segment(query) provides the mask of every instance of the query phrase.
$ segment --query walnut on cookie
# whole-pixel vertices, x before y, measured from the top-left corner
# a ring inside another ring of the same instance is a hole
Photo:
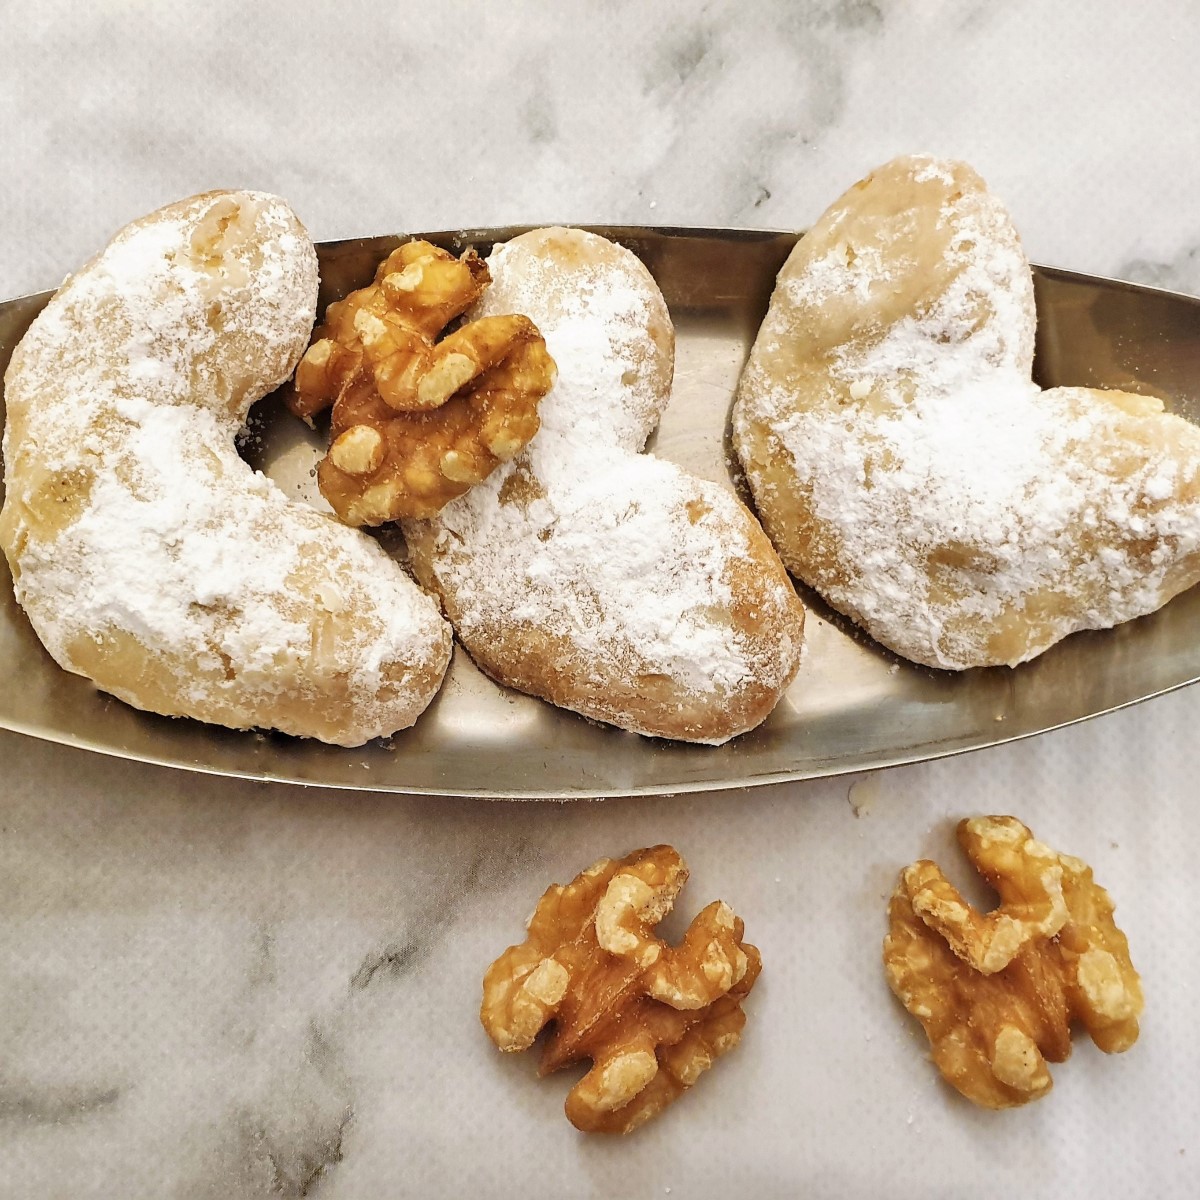
[[[438,334],[477,300],[490,281],[486,265],[470,250],[460,259],[423,240],[400,245],[379,267],[373,283],[332,304],[296,372],[289,408],[305,420],[332,405],[330,448],[318,469],[318,487],[342,520],[351,525],[378,525],[404,517],[427,518],[517,454],[539,429],[538,404],[553,385],[557,369],[534,322],[519,314],[483,318],[463,325],[436,342]]]

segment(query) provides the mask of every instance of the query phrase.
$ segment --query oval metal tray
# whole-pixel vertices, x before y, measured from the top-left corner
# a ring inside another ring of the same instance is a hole
[[[650,740],[595,724],[492,683],[459,647],[442,691],[414,729],[351,751],[270,733],[240,732],[135,711],[58,668],[45,653],[13,598],[8,571],[0,571],[0,661],[6,686],[0,691],[0,726],[60,743],[196,771],[342,788],[497,797],[568,797],[688,792],[825,776],[944,756],[1035,734],[1157,695],[1200,679],[1200,587],[1182,595],[1157,613],[1113,630],[1077,634],[1025,666],[949,673],[912,665],[884,650],[801,586],[809,611],[806,659],[793,685],[764,726],[718,749]],[[728,444],[728,414],[735,383],[767,305],[774,277],[798,235],[749,231],[594,227],[635,250],[652,270],[670,305],[677,333],[677,369],[672,403],[649,449],[709,478],[740,489]],[[1041,383],[1118,387],[1160,395],[1172,409],[1200,424],[1200,299],[1039,267],[1035,271],[1039,313],[1037,375]],[[319,502],[310,472],[321,452],[315,440],[269,396],[254,410],[247,456],[289,492]],[[369,280],[379,259],[402,239],[388,237],[321,244],[322,305]],[[28,325],[51,293],[0,304],[0,372]],[[481,252],[522,230],[509,228],[422,235],[459,253],[471,244]]]

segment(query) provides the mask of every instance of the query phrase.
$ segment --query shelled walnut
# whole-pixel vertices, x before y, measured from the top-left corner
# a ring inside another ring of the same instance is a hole
[[[757,948],[743,942],[743,924],[722,901],[713,902],[694,918],[680,945],[672,948],[655,936],[654,927],[667,915],[687,878],[687,867],[673,848],[662,845],[633,852],[621,860],[602,859],[566,885],[553,885],[544,893],[529,923],[527,941],[511,947],[492,964],[484,978],[481,1020],[491,1040],[503,1051],[526,1050],[547,1024],[554,1023],[542,1051],[541,1076],[587,1058],[594,1064],[568,1095],[565,1114],[578,1129],[591,1132],[626,1133],[654,1117],[689,1088],[714,1061],[737,1044],[746,1019],[740,1005],[759,974],[761,962]]]
[[[992,816],[962,821],[957,836],[970,861],[1000,896],[1001,907],[984,917],[969,905],[932,861],[918,861],[904,870],[889,907],[890,928],[882,954],[891,990],[926,1029],[936,1064],[946,1080],[971,1101],[989,1108],[1012,1107],[1046,1095],[1052,1084],[1046,1062],[1063,1062],[1071,1052],[1070,1023],[1081,1020],[1098,1048],[1106,1052],[1123,1052],[1136,1042],[1143,1002],[1139,978],[1130,960],[1126,938],[1113,921],[1113,903],[1082,860],[1058,853],[1034,839],[1029,829],[1013,817]]]
[[[538,404],[554,383],[555,366],[535,325],[523,315],[490,316],[465,324],[435,343],[437,335],[476,301],[490,282],[486,265],[471,250],[460,259],[422,240],[402,244],[379,266],[372,284],[331,305],[296,373],[290,409],[307,420],[332,404],[330,449],[318,468],[319,489],[343,521],[355,525],[377,525],[403,517],[429,517],[519,452],[539,429]]]

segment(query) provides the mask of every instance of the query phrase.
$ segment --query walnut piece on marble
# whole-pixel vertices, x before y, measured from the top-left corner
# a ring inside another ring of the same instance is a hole
[[[481,1021],[494,1044],[503,1051],[526,1050],[545,1027],[553,1024],[542,1049],[540,1075],[589,1058],[593,1066],[568,1094],[565,1109],[570,1122],[585,1132],[626,1133],[651,1119],[686,1091],[715,1060],[736,1046],[746,1019],[741,1006],[762,968],[758,950],[743,941],[744,923],[720,900],[709,905],[694,918],[679,946],[669,946],[656,936],[653,928],[668,914],[687,878],[687,868],[675,849],[662,845],[633,852],[620,860],[601,859],[566,885],[552,885],[542,896],[529,922],[526,942],[507,949],[484,975]]]
[[[1009,815],[965,819],[958,827],[958,839],[968,858],[1001,899],[1000,907],[984,916],[969,905],[933,862],[922,860],[904,869],[889,906],[890,927],[882,951],[889,987],[926,1030],[935,1064],[948,1082],[974,1103],[994,1109],[1016,1106],[1046,1095],[1053,1084],[1046,1063],[1064,1061],[1071,1052],[1070,1023],[1080,1021],[1101,1051],[1126,1051],[1137,1039],[1143,1002],[1140,980],[1130,960],[1127,939],[1113,921],[1114,906],[1106,891],[1094,882],[1091,869],[1079,859],[1056,852],[1035,839],[1027,826]]]
[[[377,525],[403,517],[427,518],[516,455],[538,431],[538,404],[553,385],[556,371],[539,331],[527,317],[517,314],[485,317],[461,326],[437,342],[436,337],[478,299],[490,281],[486,265],[470,250],[460,259],[426,241],[411,241],[400,246],[379,266],[373,283],[332,304],[296,371],[289,408],[307,420],[332,404],[330,449],[318,468],[318,487],[342,520],[351,525]]]

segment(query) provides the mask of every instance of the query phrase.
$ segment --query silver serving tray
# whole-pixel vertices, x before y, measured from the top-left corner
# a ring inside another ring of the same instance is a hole
[[[10,576],[0,570],[0,727],[109,754],[209,773],[345,788],[490,797],[571,797],[688,792],[827,776],[934,758],[1026,737],[1165,693],[1200,679],[1200,587],[1180,596],[1157,613],[1112,630],[1077,634],[1023,667],[942,672],[910,664],[878,646],[804,587],[799,589],[809,609],[806,658],[794,684],[763,726],[718,749],[647,739],[601,726],[494,684],[458,648],[442,691],[414,728],[358,750],[347,750],[272,733],[241,732],[135,711],[58,668],[44,651],[13,598]],[[773,281],[798,235],[772,232],[597,227],[597,231],[629,246],[647,262],[670,304],[678,339],[674,399],[651,444],[652,451],[742,492],[728,444],[728,413],[736,381],[768,302]],[[1200,424],[1200,299],[1048,268],[1035,268],[1039,317],[1036,374],[1041,383],[1127,388],[1160,396],[1175,411]],[[321,452],[316,440],[270,396],[254,410],[247,456],[290,494],[319,502],[310,472]],[[321,244],[322,305],[369,281],[377,262],[402,239],[383,237]],[[49,292],[0,303],[0,373],[27,326],[49,297]],[[422,235],[459,253],[470,244],[482,252],[522,230],[508,227]]]

